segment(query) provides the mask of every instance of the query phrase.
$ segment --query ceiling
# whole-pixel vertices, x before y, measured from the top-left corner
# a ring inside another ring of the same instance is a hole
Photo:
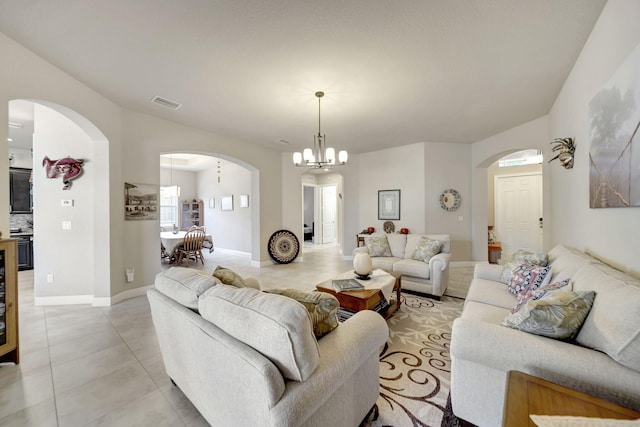
[[[188,0],[172,1],[142,0],[42,0],[22,1],[0,0],[0,31],[125,108],[151,114],[280,151],[298,151],[310,145],[318,126],[318,102],[313,93],[322,89],[322,132],[326,133],[328,145],[358,153],[419,142],[471,143],[547,114],[607,0],[434,0],[410,1],[350,0],[331,2],[304,0]],[[176,111],[149,102],[156,95],[182,104]]]

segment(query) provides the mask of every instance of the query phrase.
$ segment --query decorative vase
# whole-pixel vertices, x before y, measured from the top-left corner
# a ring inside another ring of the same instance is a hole
[[[356,273],[360,276],[368,276],[372,271],[372,261],[368,253],[359,253],[354,256],[353,266]]]

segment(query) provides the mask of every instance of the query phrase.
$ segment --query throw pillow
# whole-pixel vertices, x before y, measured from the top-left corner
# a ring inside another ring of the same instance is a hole
[[[595,291],[564,291],[560,289],[548,293],[541,299],[527,303],[521,310],[508,316],[503,320],[502,324],[511,328],[534,334],[557,339],[568,340],[574,337],[578,332],[592,307],[595,296]]]
[[[514,269],[508,287],[509,292],[515,295],[517,295],[530,289],[532,291],[537,289],[542,285],[545,278],[548,274],[550,270],[550,267],[542,267],[530,264],[527,262],[523,262]]]
[[[437,255],[441,251],[442,243],[437,240],[433,240],[426,237],[423,237],[420,241],[417,246],[414,254],[413,259],[421,261],[428,263],[433,256]]]
[[[391,250],[386,235],[382,236],[373,236],[365,237],[365,245],[367,248],[371,257],[392,256]]]
[[[213,274],[213,276],[221,281],[222,283],[240,288],[246,287],[246,284],[242,277],[233,271],[227,268],[221,266],[217,266]]]
[[[293,299],[301,303],[307,310],[311,318],[313,325],[313,331],[317,339],[329,333],[338,326],[338,315],[339,303],[336,297],[328,293],[315,291],[310,292],[306,292],[295,289],[274,289],[264,291],[271,293],[282,295]]]
[[[522,249],[515,252],[506,262],[503,269],[500,280],[503,283],[508,285],[511,279],[513,269],[523,262],[527,262],[533,265],[536,265],[544,267],[548,265],[548,255],[545,253],[533,253]]]
[[[561,281],[543,285],[539,288],[534,290],[530,288],[523,292],[517,295],[518,302],[511,311],[512,315],[517,312],[526,304],[530,301],[538,300],[545,296],[548,292],[569,285],[569,279]],[[550,277],[550,273],[548,273],[546,277]]]

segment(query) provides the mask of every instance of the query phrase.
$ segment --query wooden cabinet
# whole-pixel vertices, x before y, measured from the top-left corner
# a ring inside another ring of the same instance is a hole
[[[17,264],[17,239],[0,239],[0,362],[10,362],[19,363],[18,326]]]
[[[31,175],[31,169],[11,168],[10,171],[10,213],[32,213],[32,185],[30,181]]]
[[[186,231],[192,226],[204,226],[204,221],[203,202],[202,201],[198,202],[182,202],[181,221],[181,229]]]

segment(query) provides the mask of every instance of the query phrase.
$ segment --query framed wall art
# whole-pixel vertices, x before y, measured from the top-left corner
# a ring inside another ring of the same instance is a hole
[[[227,195],[225,196],[220,196],[221,201],[220,205],[220,209],[223,211],[232,211],[233,209],[233,195]]]
[[[158,196],[159,186],[150,184],[137,184],[125,182],[125,220],[158,220]]]
[[[640,143],[640,81],[637,76],[640,71],[640,46],[638,46],[622,64],[599,92],[594,96],[589,105],[590,135],[591,144],[589,153],[590,171],[589,195],[591,208],[604,208],[640,206]]]
[[[378,220],[400,220],[400,196],[401,192],[398,188],[394,190],[378,190]]]

